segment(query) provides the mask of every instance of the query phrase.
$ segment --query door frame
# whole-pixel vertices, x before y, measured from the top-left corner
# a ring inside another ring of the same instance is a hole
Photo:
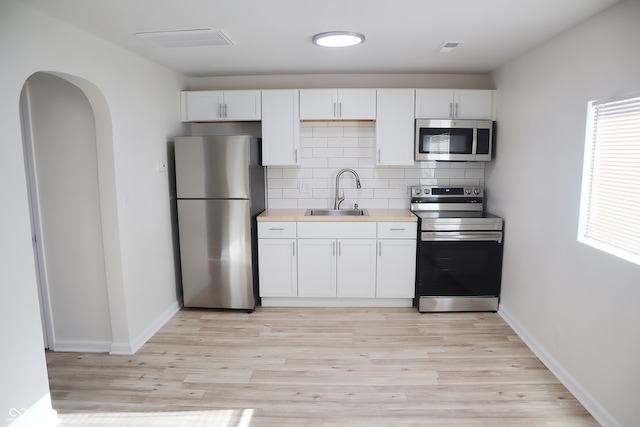
[[[32,234],[32,239],[37,287],[41,315],[44,349],[55,349],[55,338],[50,295],[45,265],[46,263],[43,241],[41,214],[39,201],[33,140],[33,133],[28,80],[23,87],[20,98],[21,120],[27,187],[29,201],[30,219]]]

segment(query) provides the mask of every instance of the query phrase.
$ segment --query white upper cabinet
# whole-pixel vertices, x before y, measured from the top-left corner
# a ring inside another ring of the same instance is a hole
[[[416,89],[415,119],[472,119],[495,120],[494,90],[462,90],[440,89]]]
[[[299,90],[263,90],[262,95],[262,158],[264,166],[271,166],[300,165],[300,160],[299,152],[300,146],[299,92]]]
[[[376,89],[306,89],[300,91],[300,120],[376,120]]]
[[[414,165],[414,121],[415,89],[378,89],[377,94],[377,106],[376,137],[375,141],[376,147],[376,165]]]
[[[261,91],[257,90],[239,90],[235,91],[182,91],[181,96],[182,122],[231,121],[257,121],[261,120]]]

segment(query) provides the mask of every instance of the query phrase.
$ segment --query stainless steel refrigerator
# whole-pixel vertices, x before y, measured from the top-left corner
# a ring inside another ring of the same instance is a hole
[[[219,308],[253,310],[256,304],[257,286],[257,240],[256,217],[265,209],[265,178],[260,156],[260,140],[253,136],[212,136],[176,137],[175,142],[175,165],[179,238],[184,307]]]

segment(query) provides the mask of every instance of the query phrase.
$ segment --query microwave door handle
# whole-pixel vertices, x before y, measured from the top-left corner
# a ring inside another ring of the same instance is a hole
[[[472,137],[472,154],[475,156],[477,153],[477,127],[475,127],[473,128]]]

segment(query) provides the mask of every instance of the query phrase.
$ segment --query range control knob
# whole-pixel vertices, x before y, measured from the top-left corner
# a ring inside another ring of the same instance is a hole
[[[471,189],[467,189],[469,188],[465,189],[465,193],[466,195],[470,195],[471,193]]]
[[[414,194],[416,195],[420,195],[421,193],[421,189],[419,188],[414,188]]]
[[[479,196],[481,192],[480,189],[476,188],[475,190],[474,188],[474,193],[477,197],[478,194]]]
[[[430,194],[430,189],[426,187],[423,189],[424,194]]]

